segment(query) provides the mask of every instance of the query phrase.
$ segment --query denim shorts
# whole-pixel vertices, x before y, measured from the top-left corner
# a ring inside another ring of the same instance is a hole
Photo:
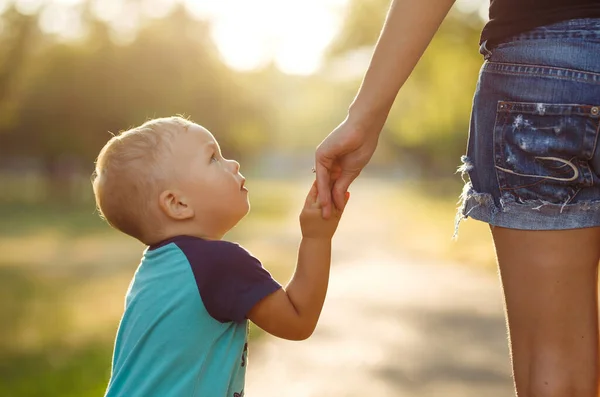
[[[534,29],[491,46],[484,42],[480,49],[485,61],[481,69],[473,101],[467,153],[462,159],[461,171],[466,182],[461,198],[456,227],[462,219],[469,217],[500,227],[528,230],[560,230],[600,226],[600,153],[598,139],[600,124],[600,19],[574,19]]]

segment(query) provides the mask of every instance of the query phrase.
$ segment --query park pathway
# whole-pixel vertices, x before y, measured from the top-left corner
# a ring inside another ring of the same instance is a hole
[[[267,336],[251,346],[246,391],[246,397],[425,397],[433,396],[454,397],[504,397],[512,395],[512,384],[503,313],[502,294],[496,275],[488,270],[444,263],[430,263],[413,258],[402,257],[381,243],[376,233],[394,225],[385,224],[393,221],[374,211],[366,217],[365,210],[378,194],[377,189],[354,189],[351,203],[334,241],[333,266],[327,300],[317,329],[309,341],[291,342]]]

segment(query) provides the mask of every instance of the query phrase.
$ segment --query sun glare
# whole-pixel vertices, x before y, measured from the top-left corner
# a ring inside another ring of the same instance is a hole
[[[210,20],[212,29],[211,33],[225,63],[236,70],[252,70],[272,62],[283,72],[291,74],[312,74],[320,68],[324,52],[335,36],[342,22],[345,7],[350,0],[146,0],[139,2],[124,0],[91,0],[92,10],[99,18],[110,22],[117,37],[126,41],[126,37],[134,37],[140,16],[159,18],[167,14],[177,2],[184,3],[190,12],[197,17]],[[70,8],[83,0],[0,0],[0,12],[14,2],[20,12],[27,14],[35,13],[45,4],[40,23],[45,31],[67,37],[75,37],[83,31],[76,14]],[[479,9],[484,20],[490,0],[457,0],[456,5],[461,12],[472,12]],[[135,4],[142,5],[140,10]]]
[[[321,63],[321,58],[324,50],[334,37],[343,16],[343,7],[347,0],[218,0],[213,1],[201,0],[185,0],[191,11],[200,16],[209,16],[213,22],[213,37],[226,63],[238,70],[249,70],[273,61],[278,68],[287,73],[298,74],[310,74],[317,70]]]

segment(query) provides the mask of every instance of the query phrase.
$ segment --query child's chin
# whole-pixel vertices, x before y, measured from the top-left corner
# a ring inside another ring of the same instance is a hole
[[[242,220],[249,214],[250,210],[250,204],[248,201],[245,205],[240,206],[237,211],[235,211],[236,214],[234,219],[236,224],[240,222]]]
[[[244,217],[248,215],[251,209],[251,206],[249,201],[248,200],[247,205],[245,211],[243,213],[242,218],[241,216],[240,220],[244,218]]]

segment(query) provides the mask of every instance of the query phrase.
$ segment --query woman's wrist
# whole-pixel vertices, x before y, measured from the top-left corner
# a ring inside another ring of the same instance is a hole
[[[388,116],[391,106],[379,107],[367,106],[365,103],[355,100],[348,109],[347,122],[360,132],[367,135],[379,134]]]

